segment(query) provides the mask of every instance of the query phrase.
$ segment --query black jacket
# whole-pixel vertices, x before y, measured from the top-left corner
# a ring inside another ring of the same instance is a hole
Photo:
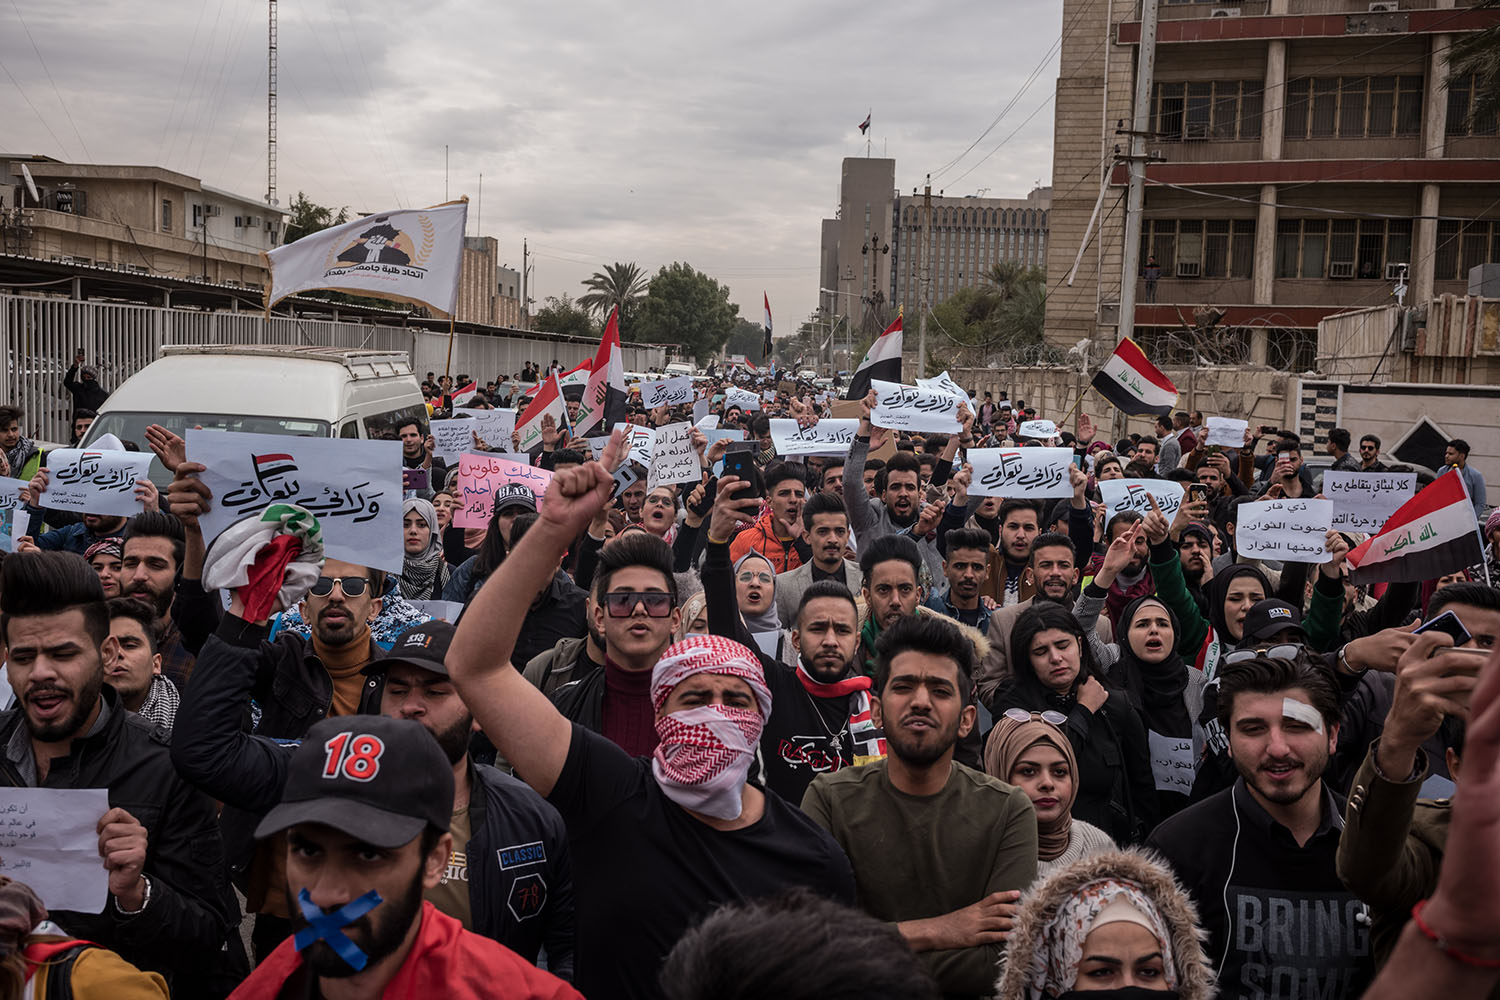
[[[465,849],[470,864],[469,895],[474,932],[500,942],[532,962],[545,944],[551,972],[571,977],[573,946],[573,900],[570,862],[564,825],[558,812],[524,783],[487,766],[471,764],[470,839]],[[178,770],[198,787],[256,822],[280,800],[295,742],[245,733],[239,725],[264,645],[259,639],[265,629],[226,615],[223,627],[205,643],[194,683],[181,705],[171,753]],[[377,675],[367,682],[360,711],[372,715],[382,686]],[[541,880],[541,896],[525,891]]]
[[[144,872],[151,884],[149,903],[139,915],[121,916],[111,899],[98,914],[53,911],[50,917],[70,934],[107,947],[141,969],[161,972],[178,996],[224,995],[249,969],[237,934],[240,912],[228,882],[213,801],[183,780],[173,768],[168,749],[171,734],[124,709],[113,689],[105,684],[101,695],[108,706],[108,716],[100,732],[73,741],[69,756],[53,759],[41,788],[108,788],[109,806],[124,809],[148,829],[148,844]],[[24,721],[19,708],[0,713],[0,747],[5,747]],[[0,785],[22,788],[27,783],[8,755],[0,755]]]
[[[97,412],[110,393],[96,381],[90,382],[82,380],[79,376],[79,365],[75,364],[68,369],[63,380],[63,386],[72,396],[74,409],[89,409]]]
[[[552,580],[526,614],[512,659],[514,663],[526,664],[535,656],[553,647],[559,640],[586,635],[585,612],[586,592],[574,584],[570,577],[560,569],[555,572]]]

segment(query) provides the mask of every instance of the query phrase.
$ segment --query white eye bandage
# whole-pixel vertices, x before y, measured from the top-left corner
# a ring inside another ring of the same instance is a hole
[[[1304,723],[1320,734],[1326,732],[1322,716],[1311,706],[1301,701],[1288,697],[1283,698],[1283,717]]]

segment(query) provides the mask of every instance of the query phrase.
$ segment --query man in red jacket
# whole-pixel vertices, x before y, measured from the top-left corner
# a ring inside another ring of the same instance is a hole
[[[281,803],[266,816],[255,833],[261,838],[284,832],[287,836],[286,874],[294,937],[282,942],[233,994],[232,998],[422,996],[465,999],[495,996],[533,1000],[582,1000],[568,984],[535,968],[499,943],[464,930],[460,923],[423,901],[423,892],[440,881],[451,853],[450,812],[453,793],[452,770],[433,735],[417,721],[376,716],[328,718],[313,726],[293,756]]]

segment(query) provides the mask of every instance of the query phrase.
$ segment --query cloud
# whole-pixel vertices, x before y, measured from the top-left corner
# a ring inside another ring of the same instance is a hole
[[[472,221],[500,240],[503,258],[519,266],[523,236],[537,253],[536,296],[579,292],[578,281],[610,260],[634,260],[650,270],[683,259],[727,283],[744,316],[758,317],[761,292],[768,291],[781,329],[792,329],[816,304],[819,220],[835,211],[841,158],[866,154],[856,124],[872,112],[871,150],[897,159],[897,186],[908,191],[967,147],[1019,90],[1062,29],[1060,0],[952,0],[883,6],[849,0],[807,4],[776,0],[738,6],[642,0],[625,8],[598,0],[519,6],[441,0],[280,0],[279,187],[284,204],[300,189],[320,203],[372,211],[469,195]],[[22,30],[0,31],[0,56],[41,116],[37,116],[5,78],[8,149],[96,161],[157,164],[190,173],[215,186],[257,195],[265,186],[266,4],[257,0],[57,1],[23,8],[46,71]],[[1057,72],[1053,59],[989,135],[956,167],[933,181],[950,192],[1019,197],[1050,177],[1052,110],[1049,104],[975,171],[956,180],[1050,96]]]

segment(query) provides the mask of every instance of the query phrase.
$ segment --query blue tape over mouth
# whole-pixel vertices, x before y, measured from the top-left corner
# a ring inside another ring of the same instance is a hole
[[[343,933],[342,929],[367,914],[382,902],[382,898],[374,889],[348,903],[332,913],[326,914],[311,899],[306,887],[300,890],[297,898],[301,911],[309,926],[295,931],[294,947],[299,952],[320,940],[325,941],[338,957],[356,971],[362,971],[368,962],[368,956]]]

